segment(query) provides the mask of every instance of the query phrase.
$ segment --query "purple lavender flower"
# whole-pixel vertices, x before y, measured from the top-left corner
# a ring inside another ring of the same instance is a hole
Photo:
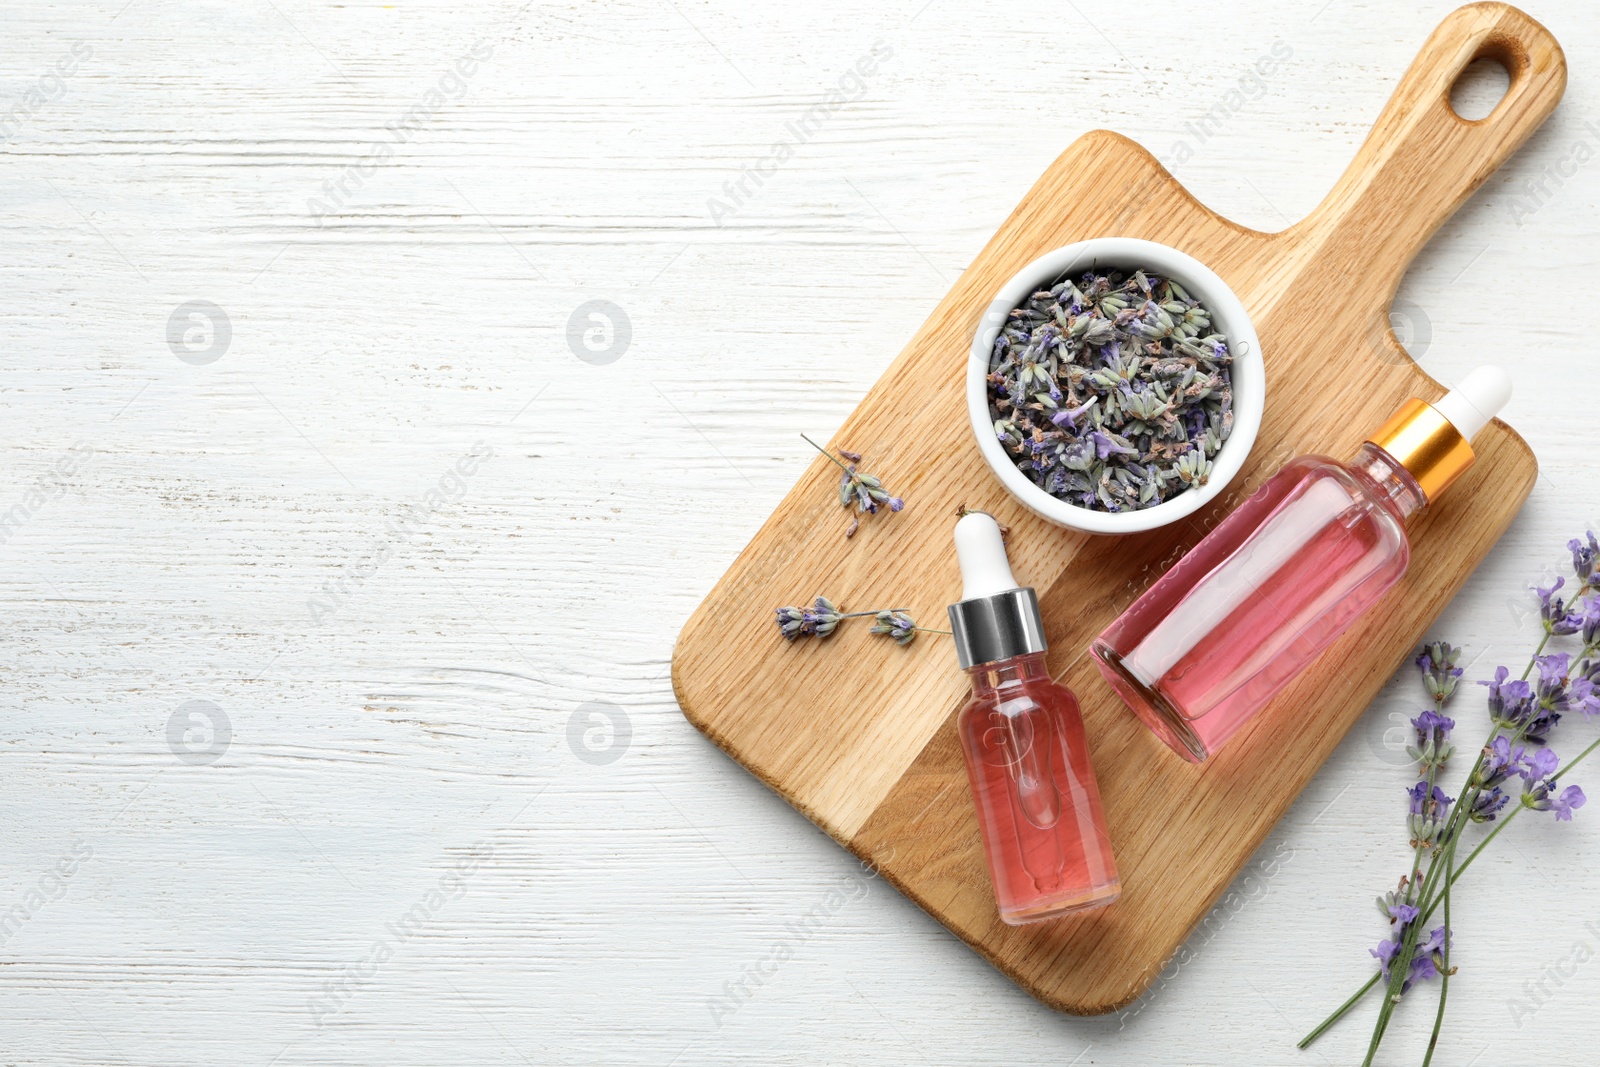
[[[1430,786],[1427,780],[1421,780],[1408,791],[1409,803],[1408,827],[1413,841],[1420,844],[1434,844],[1445,826],[1449,808],[1454,802],[1439,786]]]
[[[1577,633],[1582,627],[1584,617],[1580,614],[1569,612],[1563,599],[1555,594],[1565,583],[1564,577],[1557,577],[1554,583],[1548,588],[1535,586],[1535,592],[1539,601],[1541,618],[1547,631],[1556,636],[1563,636]]]
[[[1551,807],[1558,821],[1571,821],[1573,810],[1582,806],[1587,799],[1578,785],[1572,785],[1563,790],[1561,794],[1552,800]]]
[[[1556,794],[1557,784],[1553,779],[1546,779],[1528,787],[1522,797],[1522,804],[1526,807],[1540,811],[1554,811],[1557,821],[1571,821],[1573,811],[1586,803],[1586,798],[1580,787],[1572,785]]]
[[[1469,819],[1477,823],[1493,822],[1510,798],[1497,786],[1477,793],[1467,813]]]
[[[1425,743],[1431,740],[1447,740],[1455,725],[1454,720],[1429,708],[1411,720],[1413,726],[1417,729],[1420,743]]]
[[[909,645],[914,639],[918,628],[910,614],[900,610],[883,610],[876,613],[875,622],[870,632],[876,634],[887,634],[902,646]]]
[[[1407,924],[1415,920],[1420,912],[1419,908],[1410,904],[1399,903],[1390,907],[1389,912],[1392,919],[1402,925]]]
[[[1453,753],[1453,747],[1449,742],[1450,733],[1455,725],[1454,720],[1429,708],[1410,720],[1416,732],[1416,742],[1407,748],[1410,756],[1426,768],[1442,766]]]
[[[1426,780],[1422,780],[1406,791],[1410,801],[1410,813],[1414,815],[1421,813],[1426,802],[1430,795],[1430,789],[1437,790],[1437,786],[1432,788]]]
[[[1419,909],[1410,902],[1410,879],[1401,877],[1396,890],[1392,890],[1376,898],[1376,904],[1379,912],[1387,918],[1391,925],[1397,925],[1402,928],[1408,923],[1414,920],[1419,913]]]
[[[1097,430],[1090,432],[1087,438],[1094,446],[1098,458],[1103,461],[1116,454],[1138,455],[1137,450],[1128,446],[1127,442],[1114,435],[1110,435]]]
[[[1509,670],[1502,666],[1497,668],[1493,680],[1478,683],[1489,688],[1488,707],[1492,720],[1498,725],[1506,728],[1519,729],[1535,710],[1533,705],[1534,697],[1533,690],[1525,680],[1508,680]]]
[[[1582,806],[1587,800],[1580,787],[1574,785],[1566,788],[1553,802],[1552,807],[1558,821],[1571,821],[1572,811]]]
[[[1402,993],[1409,990],[1415,982],[1429,979],[1438,975],[1443,964],[1443,954],[1450,937],[1445,927],[1441,926],[1434,929],[1427,938],[1416,945],[1408,970],[1408,975],[1401,988]],[[1369,954],[1380,961],[1385,981],[1389,978],[1391,965],[1400,948],[1404,938],[1403,928],[1393,938],[1380,941],[1376,948],[1369,950]]]
[[[1549,748],[1539,748],[1529,755],[1524,765],[1517,773],[1530,785],[1554,775],[1560,763],[1559,757]]]
[[[1538,657],[1535,661],[1540,677],[1539,695],[1541,699],[1565,686],[1567,676],[1570,670],[1570,653],[1557,653]]]
[[[1523,728],[1523,737],[1534,745],[1542,745],[1548,742],[1548,735],[1562,717],[1560,713],[1550,709],[1538,708]]]
[[[1521,725],[1522,735],[1533,744],[1544,744],[1549,732],[1559,722],[1562,712],[1569,709],[1568,677],[1570,666],[1570,656],[1567,652],[1538,657],[1535,661],[1539,672],[1538,688]]]
[[[1077,408],[1061,409],[1051,416],[1051,422],[1057,426],[1066,426],[1069,430],[1077,431],[1077,419],[1081,417],[1098,402],[1099,397],[1092,397]]]
[[[1569,710],[1576,710],[1583,714],[1586,720],[1600,712],[1600,688],[1591,676],[1587,674],[1576,678],[1568,685],[1567,702]]]
[[[1484,749],[1483,760],[1475,779],[1475,784],[1484,789],[1492,789],[1513,775],[1522,775],[1526,754],[1525,746],[1512,746],[1507,735],[1499,735]]]
[[[1443,955],[1450,938],[1447,928],[1442,925],[1433,929],[1427,938],[1417,944],[1411,963],[1407,986],[1416,981],[1428,979],[1438,975],[1443,964]]]
[[[1567,544],[1572,555],[1574,571],[1580,583],[1586,585],[1593,584],[1597,562],[1600,562],[1600,544],[1594,531],[1587,531],[1587,544],[1581,539],[1574,538]]]
[[[1422,674],[1424,686],[1435,701],[1440,704],[1453,696],[1457,683],[1464,671],[1456,665],[1462,650],[1443,642],[1434,642],[1424,646],[1414,663]]]
[[[1582,603],[1580,611],[1581,620],[1580,629],[1582,638],[1586,646],[1593,646],[1600,635],[1600,596],[1591,596]]]

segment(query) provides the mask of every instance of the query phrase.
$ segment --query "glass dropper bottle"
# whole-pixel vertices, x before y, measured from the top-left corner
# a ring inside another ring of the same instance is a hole
[[[1019,925],[1111,903],[1119,894],[1119,883],[1076,697],[1050,677],[1044,662],[1046,644],[1035,590],[1019,586],[1012,574],[999,527],[991,516],[973,511],[958,521],[954,536],[964,582],[963,599],[948,609],[960,664],[972,680],[972,699],[958,717],[958,729],[1000,916],[1005,923]]]
[[[1480,367],[1434,404],[1412,398],[1367,438],[1349,462],[1312,454],[1292,460],[1205,537],[1117,618],[1091,646],[1102,673],[1126,704],[1175,752],[1194,763],[1206,760],[1241,729],[1324,650],[1395,585],[1408,568],[1411,548],[1405,521],[1440,496],[1475,460],[1470,442],[1510,399],[1511,380],[1499,367]]]

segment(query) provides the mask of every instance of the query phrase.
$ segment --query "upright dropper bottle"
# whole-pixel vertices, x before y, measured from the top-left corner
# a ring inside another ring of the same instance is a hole
[[[1346,464],[1324,456],[1303,456],[1289,463],[1194,547],[1103,632],[1092,647],[1101,670],[1118,694],[1175,752],[1196,763],[1207,759],[1400,579],[1411,558],[1405,520],[1440,496],[1475,460],[1471,441],[1511,398],[1510,378],[1498,367],[1480,367],[1435,404],[1412,398],[1366,440]]]
[[[975,511],[958,520],[954,534],[964,584],[962,600],[948,608],[960,664],[972,680],[972,700],[959,715],[958,728],[1000,916],[1007,924],[1018,925],[1110,903],[1118,896],[1119,884],[1076,698],[1050,678],[1043,659],[1046,646],[1036,592],[1019,586],[1012,574],[1000,530],[993,517]]]

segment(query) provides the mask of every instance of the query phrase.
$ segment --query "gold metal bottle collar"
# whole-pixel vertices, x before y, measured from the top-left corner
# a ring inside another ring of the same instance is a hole
[[[1413,398],[1409,400],[1367,440],[1383,449],[1412,474],[1429,503],[1471,466],[1475,457],[1470,443],[1451,422],[1425,401]]]

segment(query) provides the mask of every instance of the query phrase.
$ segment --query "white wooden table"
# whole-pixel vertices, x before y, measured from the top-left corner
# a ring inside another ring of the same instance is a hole
[[[677,627],[811,458],[797,434],[834,429],[1047,162],[1084,129],[1109,125],[1169,156],[1190,142],[1178,176],[1223,214],[1271,230],[1307,212],[1342,169],[1447,0],[1155,2],[1114,18],[1103,5],[924,2],[791,4],[672,0],[585,4],[322,3],[317,0],[14,0],[0,14],[3,104],[0,549],[4,745],[0,747],[0,1060],[7,1064],[1348,1063],[1365,1047],[1367,1014],[1304,1055],[1292,1043],[1367,974],[1381,927],[1371,902],[1405,867],[1401,767],[1384,732],[1418,704],[1412,679],[1396,680],[1275,832],[1246,877],[1147,997],[1121,1016],[1075,1020],[1041,1008],[703,740],[677,713],[667,673]],[[1506,361],[1519,389],[1508,414],[1544,462],[1534,498],[1437,629],[1468,648],[1477,678],[1532,644],[1521,590],[1600,509],[1594,495],[1593,357],[1600,164],[1600,23],[1574,0],[1528,0],[1568,49],[1572,85],[1554,120],[1440,233],[1401,289],[1402,331],[1429,372],[1448,380],[1488,357]],[[1565,827],[1528,819],[1456,901],[1459,964],[1440,1064],[1468,1064],[1494,1041],[1530,1063],[1590,1063],[1600,967],[1568,966],[1578,941],[1600,950],[1593,905],[1600,809]],[[1429,1007],[1402,1011],[1392,1057],[1419,1058]],[[1457,707],[1467,734],[1485,721],[1476,688]],[[1252,68],[1275,48],[1289,56],[1257,83]],[[1532,1017],[1512,1003],[1544,979]],[[790,124],[840,94],[797,138]],[[1203,141],[1188,125],[1222,107]]]

